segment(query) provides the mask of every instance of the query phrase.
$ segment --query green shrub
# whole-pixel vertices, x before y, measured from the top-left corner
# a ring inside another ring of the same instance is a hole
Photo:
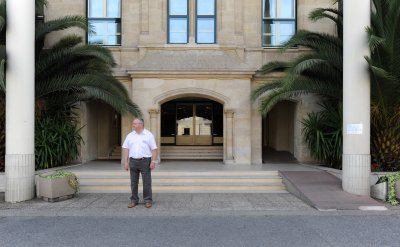
[[[334,104],[325,102],[321,104],[323,110],[317,113],[313,112],[308,114],[306,118],[302,122],[304,126],[303,131],[304,138],[312,156],[326,165],[333,168],[341,169],[342,163],[342,104]]]
[[[45,117],[36,120],[35,129],[35,157],[36,169],[44,169],[58,166],[62,166],[76,159],[79,155],[79,149],[82,139],[80,135],[80,130],[77,126],[76,121],[69,119]]]

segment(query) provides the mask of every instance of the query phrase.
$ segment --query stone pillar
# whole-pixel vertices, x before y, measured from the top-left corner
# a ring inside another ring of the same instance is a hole
[[[364,57],[369,55],[369,48],[367,42],[367,35],[365,28],[370,25],[370,0],[343,1],[344,18],[343,21],[343,66],[344,70],[343,77],[343,174],[342,185],[344,190],[350,193],[358,195],[370,195],[370,167],[371,163],[370,152],[370,81],[367,63]]]
[[[158,148],[158,160],[161,160],[159,159],[160,155],[160,138],[158,134],[158,130],[157,126],[159,111],[155,109],[151,109],[150,111],[149,109],[150,121],[149,126],[150,130],[154,136],[155,137]]]
[[[35,167],[34,144],[34,97],[35,92],[34,75],[35,62],[34,58],[35,30],[35,0],[13,0],[7,2],[7,24],[6,39],[7,65],[6,76],[7,80],[6,101],[6,142],[5,173],[6,177],[5,200],[8,202],[18,202],[34,198],[34,171]]]
[[[233,164],[234,162],[234,144],[233,140],[234,140],[233,136],[234,130],[234,111],[232,110],[225,110],[226,128],[225,132],[226,136],[224,144],[226,152],[225,151],[226,154],[224,162],[226,164]]]

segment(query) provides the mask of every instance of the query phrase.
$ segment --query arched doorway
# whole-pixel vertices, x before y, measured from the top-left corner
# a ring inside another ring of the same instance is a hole
[[[285,100],[277,103],[267,115],[268,116],[262,118],[262,159],[264,163],[271,162],[286,162],[297,161],[294,157],[294,145],[295,137],[294,133],[295,123],[296,102]]]
[[[162,159],[189,159],[223,159],[223,105],[215,101],[209,99],[197,97],[181,97],[161,104],[161,108],[160,143],[162,147]]]
[[[82,161],[84,162],[97,159],[121,159],[121,115],[108,105],[100,102],[94,103],[87,103],[85,114],[86,116],[81,120],[85,120],[84,130],[82,134],[84,141],[82,153]]]

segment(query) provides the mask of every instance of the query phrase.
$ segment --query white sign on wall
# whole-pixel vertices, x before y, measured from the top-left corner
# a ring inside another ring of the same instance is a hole
[[[346,129],[346,133],[352,135],[361,135],[363,132],[363,124],[347,124]]]

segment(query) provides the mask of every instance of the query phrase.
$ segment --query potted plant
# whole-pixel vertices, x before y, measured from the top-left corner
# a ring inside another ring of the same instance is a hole
[[[58,201],[71,198],[79,192],[80,184],[78,179],[76,175],[69,171],[63,170],[59,170],[52,173],[48,173],[40,174],[37,178],[37,186],[36,184],[37,192],[37,197],[42,198],[47,201],[52,202]]]
[[[372,185],[371,186],[371,197],[381,200],[386,201],[388,194],[388,187],[387,178],[384,176],[379,177],[379,175],[378,174],[378,179],[376,183]]]
[[[399,200],[400,198],[400,172],[396,172],[392,173],[386,174],[380,177],[375,185],[371,186],[371,196],[375,198],[385,200],[391,204],[391,205],[395,205],[399,204],[398,198]],[[377,196],[386,194],[382,199]],[[379,186],[383,186],[381,188],[377,187]],[[386,190],[386,192],[384,193],[381,191],[385,191]],[[377,191],[380,190],[380,193]],[[384,188],[385,186],[386,188],[385,190]]]

